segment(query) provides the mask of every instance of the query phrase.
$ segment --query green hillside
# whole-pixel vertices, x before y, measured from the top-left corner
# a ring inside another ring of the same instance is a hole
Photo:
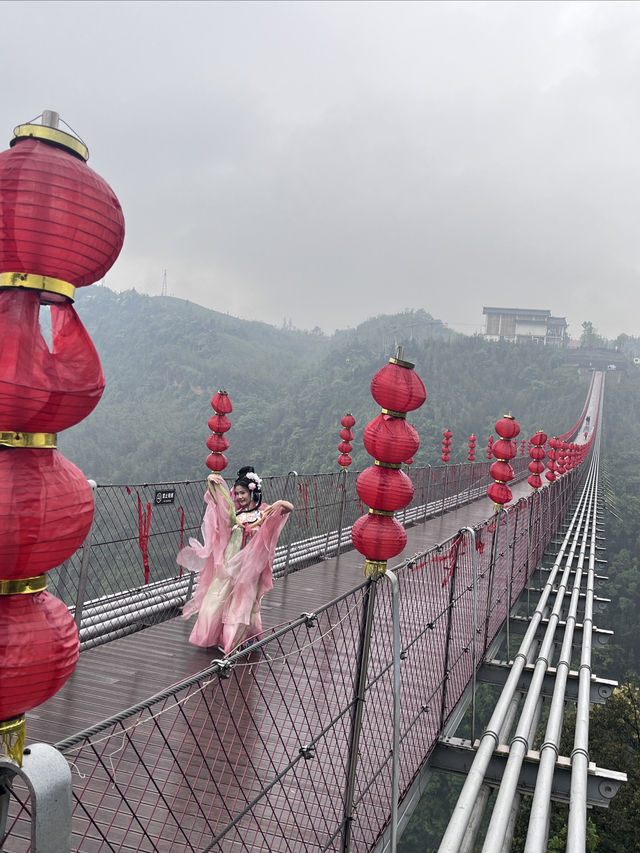
[[[361,442],[362,427],[380,411],[370,395],[370,379],[400,344],[427,387],[426,405],[409,417],[422,438],[415,464],[438,464],[443,429],[453,430],[452,461],[465,461],[469,433],[477,434],[480,459],[496,420],[510,410],[520,421],[524,438],[540,427],[552,433],[565,431],[579,417],[590,377],[566,362],[566,353],[549,348],[485,342],[480,336],[468,337],[450,331],[423,310],[373,318],[354,329],[341,331],[331,336],[241,320],[175,298],[146,296],[131,290],[118,295],[103,286],[79,293],[76,307],[101,356],[107,384],[102,400],[89,418],[60,436],[60,450],[82,468],[86,475],[104,484],[204,478],[208,471],[205,464],[211,398],[220,387],[227,390],[233,405],[228,455],[230,471],[250,462],[263,474],[281,474],[293,469],[301,473],[336,470],[341,416],[351,410],[357,422],[353,456],[356,468],[371,464]]]

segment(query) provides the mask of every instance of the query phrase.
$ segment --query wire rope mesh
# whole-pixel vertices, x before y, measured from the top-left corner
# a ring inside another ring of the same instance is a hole
[[[348,824],[354,851],[370,850],[382,834],[390,816],[393,686],[392,659],[392,611],[390,586],[382,578],[365,582],[315,612],[267,633],[259,644],[214,664],[199,674],[58,745],[73,769],[73,849],[80,852],[121,851],[326,851],[341,850]],[[435,548],[414,556],[396,568],[399,583],[402,662],[400,765],[400,797],[405,794],[435,745],[440,732],[468,685],[473,673],[473,545],[459,533]],[[478,606],[478,661],[507,618],[513,600],[535,567],[530,557],[545,547],[534,536],[549,540],[568,508],[576,479],[571,472],[553,490],[557,498],[547,501],[545,526],[538,523],[545,499],[534,494],[507,511],[497,513],[475,529]],[[354,744],[353,729],[367,592],[375,583],[376,592],[360,737]],[[14,798],[3,849],[8,853],[23,853],[29,816]],[[347,813],[346,785],[350,758],[357,756],[352,812]]]

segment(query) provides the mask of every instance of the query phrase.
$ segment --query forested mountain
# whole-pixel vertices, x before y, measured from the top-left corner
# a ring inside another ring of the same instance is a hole
[[[275,475],[294,469],[301,473],[336,470],[341,416],[349,410],[357,420],[353,456],[356,469],[371,463],[361,443],[362,427],[380,411],[370,395],[370,379],[400,344],[427,387],[426,405],[410,416],[422,439],[415,461],[417,465],[438,464],[443,429],[453,430],[452,461],[466,460],[468,434],[477,434],[479,459],[497,419],[510,410],[519,421],[525,438],[541,427],[551,434],[565,431],[579,416],[590,377],[567,362],[567,352],[542,347],[494,343],[454,333],[423,310],[376,318],[331,336],[246,321],[170,297],[150,297],[131,290],[118,295],[102,285],[78,292],[76,307],[100,354],[107,384],[102,400],[87,420],[60,435],[60,449],[90,477],[102,483],[152,482],[203,478],[208,473],[205,464],[211,397],[223,387],[232,401],[229,459],[230,472],[249,462],[261,473]]]

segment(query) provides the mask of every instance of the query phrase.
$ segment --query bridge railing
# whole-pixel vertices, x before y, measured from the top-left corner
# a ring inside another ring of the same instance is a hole
[[[64,601],[75,614],[83,650],[174,616],[192,593],[195,576],[176,565],[176,553],[193,538],[199,538],[204,506],[203,497],[206,486],[205,480],[137,485],[98,485],[95,489],[95,513],[92,529],[83,547],[64,564],[48,573],[50,591]],[[355,484],[359,472],[349,470],[326,474],[298,475],[294,472],[285,476],[264,478],[264,498],[267,503],[284,496],[294,504],[294,511],[280,537],[273,568],[276,579],[352,547],[350,533],[352,525],[367,509],[357,495]],[[396,516],[406,527],[450,510],[485,494],[490,481],[488,461],[407,469],[416,489],[411,503]],[[527,457],[517,457],[513,462],[517,477],[527,476]]]
[[[73,772],[73,849],[136,851],[283,850],[340,851],[349,832],[353,850],[370,850],[381,836],[391,813],[391,747],[393,742],[392,603],[390,585],[382,578],[367,581],[312,614],[304,614],[289,625],[269,632],[258,645],[214,664],[201,673],[57,746],[70,762]],[[500,629],[567,510],[580,478],[577,469],[477,526],[473,538],[466,531],[394,568],[399,581],[401,654],[400,799],[419,772],[488,647]],[[19,835],[29,818],[27,795],[12,804],[11,834]],[[363,654],[365,612],[375,589],[373,623],[369,657]],[[363,699],[362,728],[355,727],[356,705]],[[353,779],[353,802],[345,796],[348,777]],[[478,620],[475,634],[472,617],[475,591]]]

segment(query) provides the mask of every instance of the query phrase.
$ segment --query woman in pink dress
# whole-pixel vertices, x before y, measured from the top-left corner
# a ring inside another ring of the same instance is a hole
[[[262,630],[260,607],[262,596],[272,588],[272,565],[279,534],[293,508],[291,503],[281,499],[270,505],[262,503],[262,482],[251,466],[240,468],[233,489],[233,500],[223,478],[218,474],[209,475],[205,499],[206,507],[201,529],[204,545],[193,539],[177,555],[178,564],[199,574],[193,598],[183,607],[183,618],[199,613],[189,639],[193,644],[204,647],[219,646],[227,655],[245,641],[260,637]]]

